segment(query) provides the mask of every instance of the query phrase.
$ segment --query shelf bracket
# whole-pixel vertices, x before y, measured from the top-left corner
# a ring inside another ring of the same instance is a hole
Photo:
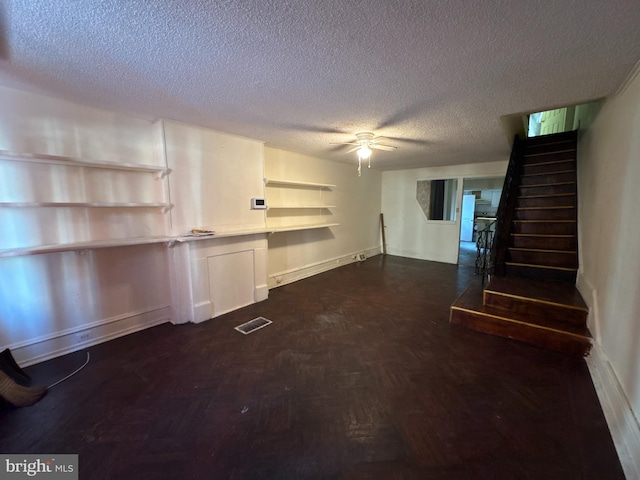
[[[174,205],[175,204],[170,204],[168,205],[163,207],[162,209],[162,213],[165,214],[169,212],[169,211],[173,209]]]
[[[157,179],[163,179],[172,172],[172,169],[168,168],[160,171],[155,172],[154,174],[154,178]]]

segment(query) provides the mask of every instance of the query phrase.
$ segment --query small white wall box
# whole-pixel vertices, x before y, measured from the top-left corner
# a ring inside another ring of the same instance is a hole
[[[266,202],[264,198],[252,198],[251,201],[251,208],[254,209],[267,209],[267,207]]]

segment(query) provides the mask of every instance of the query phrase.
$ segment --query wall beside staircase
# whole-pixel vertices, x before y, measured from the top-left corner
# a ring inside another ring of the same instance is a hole
[[[382,172],[382,211],[384,215],[386,230],[387,252],[393,255],[456,264],[458,259],[460,224],[460,210],[462,199],[463,178],[504,177],[508,162],[508,157],[504,161],[402,170]],[[416,198],[416,182],[422,180],[452,179],[458,179],[458,190],[455,221],[427,220]]]
[[[596,341],[595,356],[600,355],[605,374],[610,366],[612,379],[618,382],[623,392],[615,405],[615,385],[609,386],[607,393],[614,396],[613,411],[608,417],[613,436],[620,435],[631,449],[628,453],[637,476],[632,478],[640,478],[640,440],[637,420],[640,415],[640,291],[640,222],[638,212],[640,203],[640,75],[637,67],[635,73],[617,95],[590,110],[591,122],[581,122],[578,147],[578,215],[580,266],[577,282],[579,288],[590,308],[589,326]],[[626,399],[634,413],[624,415]],[[611,418],[618,421],[618,425],[611,425]]]

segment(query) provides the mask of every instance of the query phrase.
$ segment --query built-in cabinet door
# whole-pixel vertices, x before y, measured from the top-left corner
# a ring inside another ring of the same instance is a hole
[[[254,272],[254,255],[252,250],[207,257],[208,266],[210,297],[212,304],[212,318],[248,305],[254,303],[254,291],[255,287]]]

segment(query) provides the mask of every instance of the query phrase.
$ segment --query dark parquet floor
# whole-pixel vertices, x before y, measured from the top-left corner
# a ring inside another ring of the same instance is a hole
[[[624,479],[585,361],[448,324],[449,306],[473,278],[472,268],[381,255],[270,291],[269,300],[198,325],[163,325],[90,348],[92,362],[79,374],[51,390],[45,398],[33,407],[0,411],[0,451],[7,453],[79,453],[81,479],[509,479]],[[82,351],[28,368],[28,372],[42,384],[54,380],[85,360]],[[232,328],[257,316],[269,317],[274,323],[246,337]]]

